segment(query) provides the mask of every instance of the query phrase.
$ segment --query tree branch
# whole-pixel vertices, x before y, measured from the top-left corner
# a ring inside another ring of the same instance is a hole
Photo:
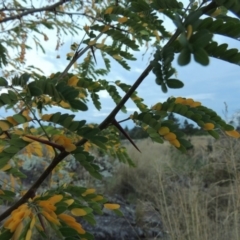
[[[13,210],[14,210],[24,203],[35,194],[36,191],[39,187],[52,171],[64,158],[70,154],[70,153],[64,151],[54,158],[50,165],[47,168],[38,179],[21,199],[20,199],[13,205],[3,213],[0,216],[0,222],[10,215]],[[150,63],[147,67],[132,86],[119,103],[99,126],[100,130],[102,130],[106,128],[113,122],[116,115],[134,92],[148,75],[151,71],[152,67]],[[167,47],[173,43],[177,38],[181,32],[181,31],[177,29],[175,33],[170,39],[164,47],[164,48]],[[215,2],[211,2],[208,6],[202,8],[202,11],[204,15],[206,13],[210,10],[216,7],[216,3]],[[80,146],[82,145],[88,141],[87,139],[82,139],[75,145]]]
[[[0,19],[0,23],[3,23],[11,20],[20,19],[24,16],[38,12],[47,11],[51,11],[55,10],[55,8],[63,4],[72,1],[70,0],[60,0],[60,1],[52,5],[40,8],[36,8],[36,9],[34,8],[27,10],[19,14],[12,16],[4,18],[1,21]],[[7,10],[6,8],[5,10]]]

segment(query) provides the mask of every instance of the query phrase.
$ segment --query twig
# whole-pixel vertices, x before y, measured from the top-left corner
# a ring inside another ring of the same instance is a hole
[[[47,11],[49,11],[56,10],[54,9],[61,5],[71,1],[72,0],[60,0],[60,1],[52,5],[40,8],[33,8],[25,11],[19,14],[9,17],[4,18],[0,20],[0,23],[3,23],[11,20],[20,19],[24,16],[38,12]]]

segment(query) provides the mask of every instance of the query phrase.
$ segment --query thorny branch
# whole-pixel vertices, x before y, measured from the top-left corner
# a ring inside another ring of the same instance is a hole
[[[59,154],[59,155],[55,157],[51,163],[38,179],[21,199],[20,199],[13,205],[0,215],[0,222],[10,215],[12,211],[19,207],[21,205],[25,203],[28,199],[33,197],[36,191],[39,187],[52,171],[64,158],[70,154],[70,153],[64,151]],[[119,103],[106,118],[99,126],[100,130],[102,130],[108,127],[114,120],[116,115],[120,110],[125,103],[127,102],[130,97],[135,91],[152,70],[152,66],[150,63],[147,67],[135,82]],[[167,47],[173,43],[177,38],[180,35],[181,31],[177,29],[175,33],[170,39],[164,47],[164,48]],[[212,9],[216,8],[216,4],[215,2],[211,2],[208,6],[202,8],[202,14],[206,13]],[[85,139],[81,139],[76,145],[76,146],[80,146],[87,142],[89,140]]]

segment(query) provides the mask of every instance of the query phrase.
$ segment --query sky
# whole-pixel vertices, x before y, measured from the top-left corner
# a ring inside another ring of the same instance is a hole
[[[196,101],[200,101],[204,105],[214,110],[227,121],[231,120],[233,115],[240,110],[240,66],[235,65],[211,58],[209,66],[202,66],[192,60],[189,65],[182,67],[177,65],[176,56],[173,65],[177,71],[177,78],[184,82],[184,88],[175,90],[171,89],[166,94],[162,92],[160,87],[155,82],[155,76],[151,73],[144,81],[137,91],[139,96],[145,100],[144,103],[150,107],[156,103],[165,101],[169,96],[192,98]],[[70,45],[74,42],[79,40],[79,37],[71,37],[65,38],[65,43],[58,53],[55,50],[55,44],[54,37],[49,33],[50,40],[45,45],[46,54],[45,55],[39,50],[30,51],[27,55],[27,64],[33,64],[37,67],[40,67],[44,72],[47,75],[60,70],[63,70],[67,63],[66,55],[70,50]],[[140,76],[141,72],[145,69],[149,62],[149,57],[152,49],[143,57],[144,50],[133,53],[138,60],[131,62],[131,71],[124,70],[118,63],[112,60],[112,69],[107,79],[111,81],[120,80],[128,84],[133,84],[136,79]],[[88,106],[90,111],[76,113],[76,120],[86,119],[89,122],[99,123],[108,115],[115,105],[107,92],[101,92],[102,109],[100,111],[96,110],[90,100]],[[129,100],[126,105],[129,114],[123,114],[121,111],[117,116],[117,120],[121,120],[126,118],[132,113],[138,110],[134,104]],[[226,42],[231,47],[240,49],[240,42],[220,36],[218,36],[214,39],[221,43]],[[62,111],[62,108],[54,107],[47,112],[53,112]],[[174,30],[174,25],[166,20],[166,24],[170,29]],[[132,127],[133,123],[123,123],[123,126],[127,125]],[[225,112],[225,102],[228,107],[228,113]],[[55,58],[58,54],[62,57],[59,59]],[[4,111],[0,110],[0,118]],[[98,67],[102,64],[100,60]]]

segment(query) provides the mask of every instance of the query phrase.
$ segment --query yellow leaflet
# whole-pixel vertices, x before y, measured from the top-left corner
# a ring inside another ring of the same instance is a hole
[[[30,240],[32,235],[32,231],[29,229],[27,232],[25,239],[26,240]]]
[[[2,168],[0,170],[3,171],[7,171],[8,170],[12,167],[9,163],[7,164]]]
[[[181,97],[177,97],[175,101],[175,103],[181,103],[185,100]]]
[[[105,14],[111,14],[113,10],[113,7],[110,7],[105,10]]]
[[[75,150],[76,150],[76,146],[73,144],[66,144],[64,147],[66,152],[71,152]]]
[[[115,210],[120,208],[120,205],[118,204],[112,204],[106,203],[105,205],[104,203],[104,208],[111,210]]]
[[[122,57],[116,54],[112,56],[114,59],[118,60],[122,60]]]
[[[87,33],[89,31],[89,27],[90,26],[86,25],[85,24],[84,29]]]
[[[162,104],[160,103],[155,104],[152,108],[154,110],[160,111],[162,106]]]
[[[24,223],[20,222],[15,231],[14,232],[14,233],[11,239],[14,240],[18,240],[22,232],[23,228],[23,224]]]
[[[165,136],[164,134],[164,139],[168,140],[169,141],[175,140],[176,139],[176,135],[174,133],[171,132],[167,133]]]
[[[72,215],[77,216],[83,216],[87,215],[87,213],[84,209],[78,208],[73,208],[71,211]]]
[[[30,152],[32,150],[32,152],[36,153],[39,157],[42,157],[43,155],[42,146],[36,141],[32,143],[28,146],[31,146],[32,149],[31,150],[29,148]]]
[[[190,107],[194,108],[195,107],[201,106],[201,102],[195,102],[191,104],[190,103]]]
[[[31,221],[30,226],[29,228],[32,229],[35,225],[36,221],[36,217],[35,219],[34,215]]]
[[[213,123],[206,123],[205,125],[204,123],[203,129],[206,130],[211,130],[215,128],[213,127],[215,127]]]
[[[105,25],[102,31],[103,32],[107,32],[105,31],[109,30],[110,26],[109,25]]]
[[[13,125],[14,126],[19,124],[13,119],[15,118],[12,117],[8,117],[5,119]]]
[[[105,44],[100,43],[102,44],[96,44],[96,47],[100,49],[105,46],[103,45]]]
[[[190,98],[186,99],[182,102],[182,104],[189,105],[193,104],[194,102],[194,100]]]
[[[97,197],[90,199],[93,201],[99,201],[103,200],[103,197],[100,195],[95,196]]]
[[[159,134],[161,135],[165,135],[169,133],[170,131],[168,127],[161,127],[158,131]]]
[[[157,30],[154,30],[153,33],[155,36],[158,42],[160,41],[160,37]]]
[[[68,85],[71,86],[76,86],[79,80],[77,77],[78,76],[72,76],[68,81]]]
[[[235,130],[231,130],[233,131],[225,131],[225,132],[227,135],[235,138],[239,138],[240,137],[240,133]]]
[[[0,189],[0,195],[4,195],[5,194],[3,190]]]
[[[72,203],[73,205],[74,200],[75,199],[69,199],[64,201],[69,207]]]
[[[5,147],[4,146],[0,146],[0,154]]]
[[[222,11],[221,8],[217,8],[211,15],[211,17],[215,17],[221,14]]]
[[[41,119],[42,117],[42,120],[47,121],[49,121],[51,117],[53,114],[46,114],[42,115]]]
[[[176,139],[168,141],[174,146],[178,148],[180,147],[180,142]]]
[[[67,53],[67,59],[68,59],[74,56],[75,53],[73,52],[69,52],[71,53]]]
[[[90,46],[92,46],[96,44],[96,40],[91,40],[93,41],[89,41],[88,44]]]
[[[6,131],[10,129],[10,125],[6,122],[4,121],[0,121],[0,129],[1,127],[2,131]]]
[[[47,200],[49,201],[53,204],[55,204],[59,202],[63,199],[63,195],[59,195],[61,194],[53,196]]]
[[[128,18],[124,16],[125,17],[118,18],[118,22],[120,23],[123,23],[127,21],[128,19]]]
[[[81,195],[84,196],[95,193],[96,190],[94,189],[88,189]]]
[[[187,37],[186,35],[187,40],[189,40],[193,32],[193,28],[192,25],[188,25],[187,28]]]
[[[70,107],[69,103],[65,102],[66,101],[62,101],[58,104],[62,107],[65,108],[70,108]]]

